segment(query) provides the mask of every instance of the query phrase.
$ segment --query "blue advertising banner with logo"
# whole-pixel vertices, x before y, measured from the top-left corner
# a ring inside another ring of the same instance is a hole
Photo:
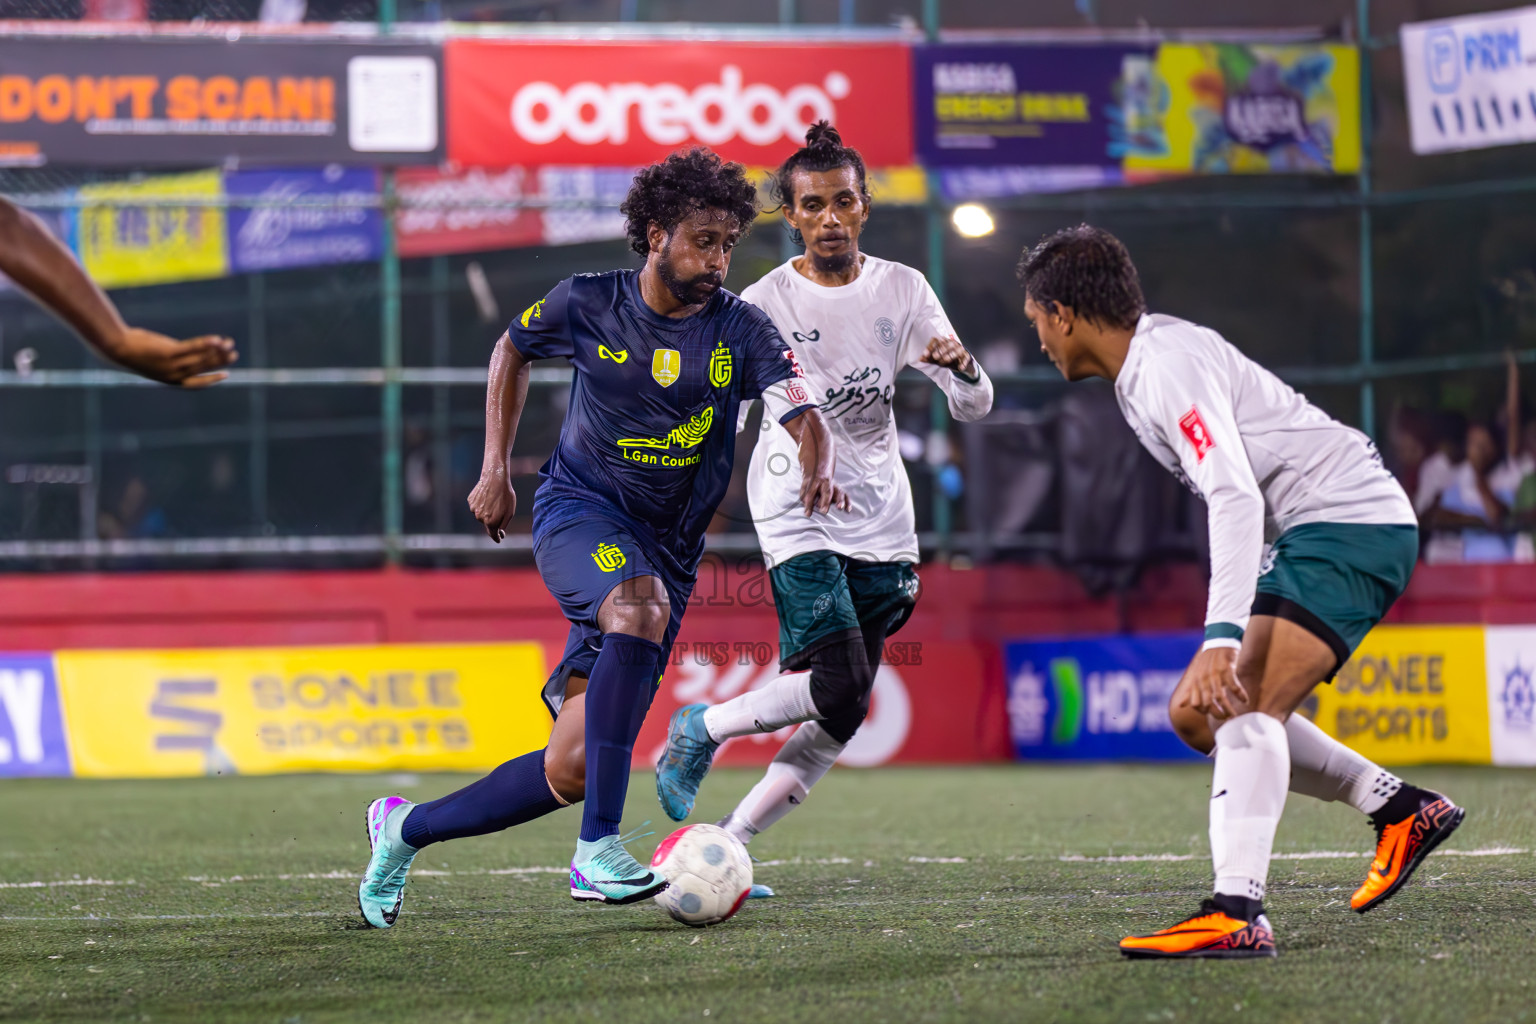
[[[1175,735],[1168,717],[1168,701],[1203,637],[1198,631],[1138,636],[1114,636],[1076,640],[1012,642],[1005,647],[1010,732],[1017,755],[1022,759],[1145,760],[1198,760],[1202,758]]]
[[[50,654],[0,654],[0,777],[31,776],[68,776],[72,771],[63,727],[54,657]]]
[[[1111,109],[1117,104],[1127,56],[1139,56],[1144,65],[1156,48],[1101,45],[1073,46],[927,45],[913,48],[916,138],[920,160],[930,167],[1005,166],[1102,168],[1118,176],[1122,162],[1110,146],[1114,122]]]
[[[240,272],[378,260],[382,252],[383,216],[376,204],[379,193],[377,173],[373,169],[332,166],[323,169],[231,172],[225,176],[224,189],[231,202],[228,217],[228,241],[233,271]]]

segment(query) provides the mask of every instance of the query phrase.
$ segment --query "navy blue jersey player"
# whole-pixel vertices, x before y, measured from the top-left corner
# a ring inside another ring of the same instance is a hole
[[[667,881],[628,854],[619,833],[633,746],[680,625],[703,548],[704,531],[729,484],[739,403],[759,397],[796,438],[805,481],[800,494],[806,515],[848,505],[833,483],[832,436],[805,391],[791,353],[766,315],[722,288],[733,248],[756,216],[755,189],[740,167],[697,148],[641,171],[623,204],[632,248],[647,261],[641,270],[572,276],[521,314],[498,342],[490,364],[484,466],[469,505],[498,542],[516,506],[507,467],[527,388],[529,362],[539,358],[569,357],[575,370],[568,414],[534,500],[533,535],[537,568],[572,624],[563,659],[543,691],[555,721],[547,748],[505,763],[481,780],[436,801],[415,805],[397,796],[373,801],[367,819],[372,856],[358,892],[364,918],[375,927],[390,927],[399,913],[407,870],[417,850],[432,842],[499,831],[585,799],[580,835],[571,867],[571,895],[578,900],[625,904],[654,895]]]

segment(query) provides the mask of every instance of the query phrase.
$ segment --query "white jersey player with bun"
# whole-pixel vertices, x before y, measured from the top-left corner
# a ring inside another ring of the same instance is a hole
[[[958,339],[931,286],[919,271],[859,252],[858,238],[870,210],[863,160],[823,121],[807,132],[807,144],[780,167],[774,182],[787,221],[806,250],[744,290],[741,296],[765,311],[793,350],[805,381],[836,441],[835,485],[849,496],[851,507],[812,521],[785,501],[799,492],[800,472],[782,429],[768,422],[754,449],[748,476],[749,502],[772,583],[780,628],[780,675],[768,684],[715,706],[688,705],[675,712],[657,770],[658,795],[668,816],[681,821],[691,812],[698,789],[720,744],[735,737],[800,725],[771,763],[764,778],[721,824],[745,843],[806,799],[865,719],[885,639],[902,626],[916,605],[918,548],[911,491],[899,449],[893,402],[898,374],[915,367],[945,391],[953,417],[968,422],[986,415],[993,401],[992,383]]]
[[[1396,893],[1426,855],[1458,826],[1465,812],[1438,793],[1412,786],[1338,742],[1295,711],[1318,684],[1329,681],[1407,586],[1419,551],[1415,511],[1365,435],[1334,420],[1211,330],[1177,318],[1147,314],[1135,268],[1118,238],[1083,224],[1055,233],[1024,254],[1017,270],[1026,294],[1024,312],[1039,334],[1042,349],[1068,380],[1102,377],[1112,381],[1121,411],[1147,450],[1207,502],[1210,523],[1211,573],[1204,640],[1169,703],[1173,726],[1191,747],[1214,755],[1209,834],[1215,870],[1214,895],[1191,917],[1157,933],[1122,939],[1120,951],[1129,957],[1216,958],[1273,957],[1277,946],[1262,905],[1275,833],[1288,790],[1348,804],[1368,815],[1378,834],[1377,854],[1350,905],[1363,914]]]
[[[747,494],[765,561],[770,568],[800,554],[828,550],[873,563],[918,560],[912,490],[901,458],[892,406],[897,374],[910,367],[924,373],[945,392],[953,418],[971,422],[987,414],[993,401],[992,383],[976,363],[970,377],[922,359],[932,338],[954,338],[955,332],[925,276],[907,266],[860,253],[862,269],[850,284],[831,287],[813,282],[788,261],[742,291],[742,298],[765,311],[792,347],[809,390],[836,438],[838,457],[834,480],[849,496],[853,510],[814,519],[792,514],[801,477],[791,437],[768,419],[751,456]]]

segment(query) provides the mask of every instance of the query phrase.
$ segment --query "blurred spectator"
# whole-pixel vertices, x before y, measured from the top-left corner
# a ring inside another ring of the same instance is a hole
[[[1493,475],[1492,485],[1496,493],[1507,490],[1513,495],[1506,527],[1514,532],[1512,553],[1514,560],[1524,562],[1536,561],[1536,539],[1531,535],[1536,524],[1536,418],[1522,417],[1519,366],[1513,352],[1506,350],[1507,383],[1504,418],[1506,457]]]
[[[1414,507],[1422,520],[1453,480],[1456,470],[1465,459],[1465,440],[1468,428],[1466,418],[1456,412],[1443,412],[1438,415],[1432,435],[1431,450],[1419,465],[1414,488],[1412,492]]]
[[[100,513],[98,520],[98,533],[101,538],[109,540],[162,537],[169,534],[169,526],[164,509],[151,504],[148,489],[142,477],[134,475],[126,483],[112,511]]]
[[[1392,416],[1389,431],[1389,468],[1409,495],[1417,497],[1422,467],[1436,446],[1434,426],[1430,417],[1422,411],[1411,407],[1399,407]],[[1449,469],[1449,462],[1444,462],[1445,469]]]
[[[1465,433],[1465,458],[1455,466],[1449,483],[1435,498],[1422,520],[1431,535],[1424,557],[1431,562],[1500,562],[1514,559],[1514,547],[1511,535],[1504,532],[1507,518],[1514,503],[1516,484],[1508,471],[1502,471],[1500,442],[1494,431],[1484,424],[1472,423]]]

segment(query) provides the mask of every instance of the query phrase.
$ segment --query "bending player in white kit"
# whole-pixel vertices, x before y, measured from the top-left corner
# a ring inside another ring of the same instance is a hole
[[[992,383],[957,338],[934,292],[920,272],[861,253],[858,242],[871,207],[863,161],[825,121],[808,131],[806,143],[775,174],[776,199],[805,251],[744,290],[741,297],[765,310],[791,347],[836,441],[838,460],[833,481],[851,498],[852,508],[813,520],[795,512],[800,472],[784,429],[770,424],[754,449],[748,476],[748,498],[774,591],[780,626],[780,664],[786,675],[719,705],[688,704],[674,713],[657,770],[658,797],[673,820],[686,819],[718,745],[731,738],[800,724],[759,783],[721,824],[745,843],[803,801],[865,719],[884,641],[912,614],[920,587],[913,565],[918,556],[913,506],[891,406],[897,374],[908,365],[922,371],[947,394],[951,415],[962,421],[978,420],[992,408]]]
[[[1413,787],[1339,743],[1294,711],[1315,687],[1331,678],[1406,587],[1417,560],[1418,540],[1414,508],[1365,435],[1333,420],[1211,330],[1167,315],[1147,315],[1136,271],[1123,245],[1109,233],[1084,225],[1052,234],[1023,256],[1017,273],[1026,293],[1025,311],[1050,359],[1069,381],[1101,376],[1112,381],[1121,410],[1147,450],[1208,503],[1212,566],[1204,642],[1170,701],[1173,724],[1187,743],[1215,757],[1209,818],[1216,891],[1195,916],[1155,934],[1122,939],[1121,952],[1132,957],[1274,957],[1274,938],[1262,905],[1273,840],[1288,788],[1320,799],[1344,801],[1370,816],[1378,835],[1377,855],[1350,905],[1362,914],[1397,892],[1425,856],[1459,825],[1465,812],[1438,793]]]

